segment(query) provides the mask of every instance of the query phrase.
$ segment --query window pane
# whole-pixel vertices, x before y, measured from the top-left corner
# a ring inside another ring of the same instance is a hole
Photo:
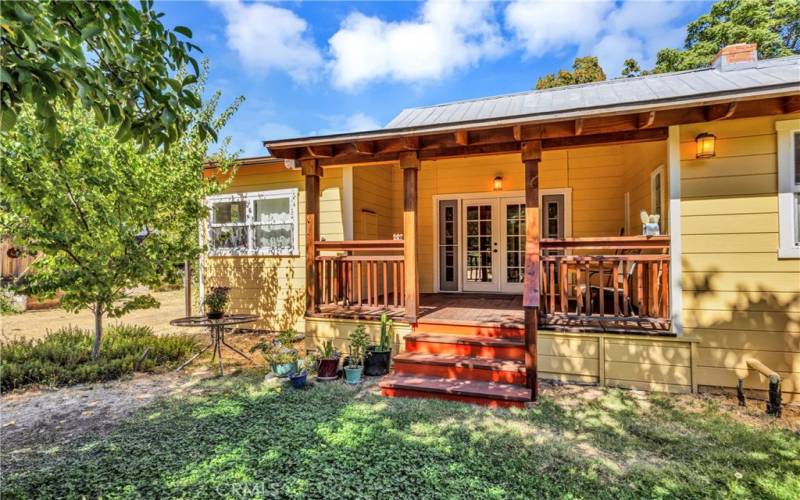
[[[247,246],[247,228],[244,226],[228,226],[226,227],[212,227],[210,231],[210,239],[209,246],[213,249],[239,249],[246,250]]]
[[[255,227],[255,246],[261,248],[268,248],[275,251],[282,250],[291,249],[293,241],[293,226],[289,224],[277,224],[273,225],[263,225]]]
[[[245,223],[246,218],[245,207],[246,205],[244,201],[233,201],[231,202],[218,202],[213,204],[213,215],[212,222],[216,224]]]
[[[278,220],[284,220],[290,215],[290,198],[286,197],[287,198],[276,198],[257,200],[254,202],[255,208],[255,223],[266,223]]]

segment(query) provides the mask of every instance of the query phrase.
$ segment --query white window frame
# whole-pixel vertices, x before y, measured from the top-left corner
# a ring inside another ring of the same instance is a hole
[[[298,235],[299,231],[298,212],[298,188],[265,191],[223,194],[206,197],[206,204],[209,208],[209,217],[205,224],[206,228],[205,235],[207,243],[211,241],[211,227],[237,226],[242,224],[216,224],[212,223],[213,213],[213,205],[217,203],[245,201],[245,225],[247,229],[247,249],[213,248],[209,247],[207,252],[208,256],[298,256]],[[268,224],[291,224],[293,228],[293,236],[290,247],[279,248],[265,247],[255,247],[255,227]],[[269,221],[268,223],[254,221],[254,202],[260,200],[274,199],[289,198],[289,214],[285,219]]]
[[[800,193],[800,185],[795,182],[795,156],[794,134],[800,132],[800,119],[775,121],[775,127],[777,139],[778,179],[778,199],[779,237],[778,258],[800,258],[800,244],[794,240],[796,232],[796,225],[800,223],[798,216],[795,212],[795,203],[794,198],[796,193]]]
[[[655,189],[656,191],[655,181],[656,177],[660,175],[660,182],[659,191],[657,194],[660,204],[661,209],[659,225],[663,228],[666,220],[665,215],[666,209],[665,202],[666,204],[665,188],[664,165],[660,165],[650,173],[650,182],[651,208],[650,213],[651,215],[656,213],[656,196]]]

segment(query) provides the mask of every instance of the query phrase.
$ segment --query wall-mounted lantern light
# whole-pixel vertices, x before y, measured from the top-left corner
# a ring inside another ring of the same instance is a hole
[[[499,176],[499,175],[494,178],[493,183],[493,187],[494,191],[501,191],[503,187],[503,180],[502,176]]]
[[[715,147],[716,137],[712,134],[703,132],[696,137],[696,158],[711,158],[715,156]]]

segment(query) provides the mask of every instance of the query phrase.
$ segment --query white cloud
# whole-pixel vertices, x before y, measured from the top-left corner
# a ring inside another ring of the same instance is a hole
[[[375,119],[361,112],[357,112],[350,115],[335,115],[322,117],[322,119],[328,122],[328,126],[322,129],[310,132],[309,135],[328,135],[340,133],[355,132],[369,130],[376,130],[382,128],[382,125]]]
[[[339,88],[352,89],[373,81],[392,80],[414,83],[424,81],[438,80],[451,74],[455,71],[473,66],[483,59],[497,57],[504,53],[505,48],[499,26],[495,19],[494,8],[491,3],[460,0],[440,1],[430,0],[423,5],[418,19],[412,21],[390,22],[356,12],[347,17],[329,41],[332,60],[329,64],[334,85]]]
[[[685,34],[684,27],[677,28],[672,24],[685,11],[686,3],[677,1],[651,2],[632,0],[619,4],[612,1],[594,0],[514,0],[505,8],[505,25],[522,45],[527,57],[540,57],[550,53],[561,53],[572,49],[576,56],[596,55],[609,77],[615,77],[619,75],[625,59],[633,57],[638,60],[643,68],[654,66],[656,53],[661,48],[679,46]]]
[[[236,51],[245,67],[254,71],[284,70],[296,81],[305,83],[314,77],[317,70],[323,66],[323,59],[308,32],[309,24],[290,10],[267,4],[245,4],[237,0],[233,2],[214,2],[221,10],[227,22],[225,29],[228,47]]]

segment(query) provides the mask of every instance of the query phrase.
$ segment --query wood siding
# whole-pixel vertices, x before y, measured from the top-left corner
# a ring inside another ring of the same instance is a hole
[[[758,359],[781,375],[786,400],[800,400],[800,259],[778,259],[777,171],[775,121],[796,118],[798,114],[681,126],[681,192],[683,317],[685,334],[699,339],[696,377],[701,386],[735,386],[738,377],[747,375],[746,388],[766,390],[766,379],[747,370],[745,362],[749,358]],[[695,137],[702,132],[709,132],[717,137],[715,158],[695,160]]]

